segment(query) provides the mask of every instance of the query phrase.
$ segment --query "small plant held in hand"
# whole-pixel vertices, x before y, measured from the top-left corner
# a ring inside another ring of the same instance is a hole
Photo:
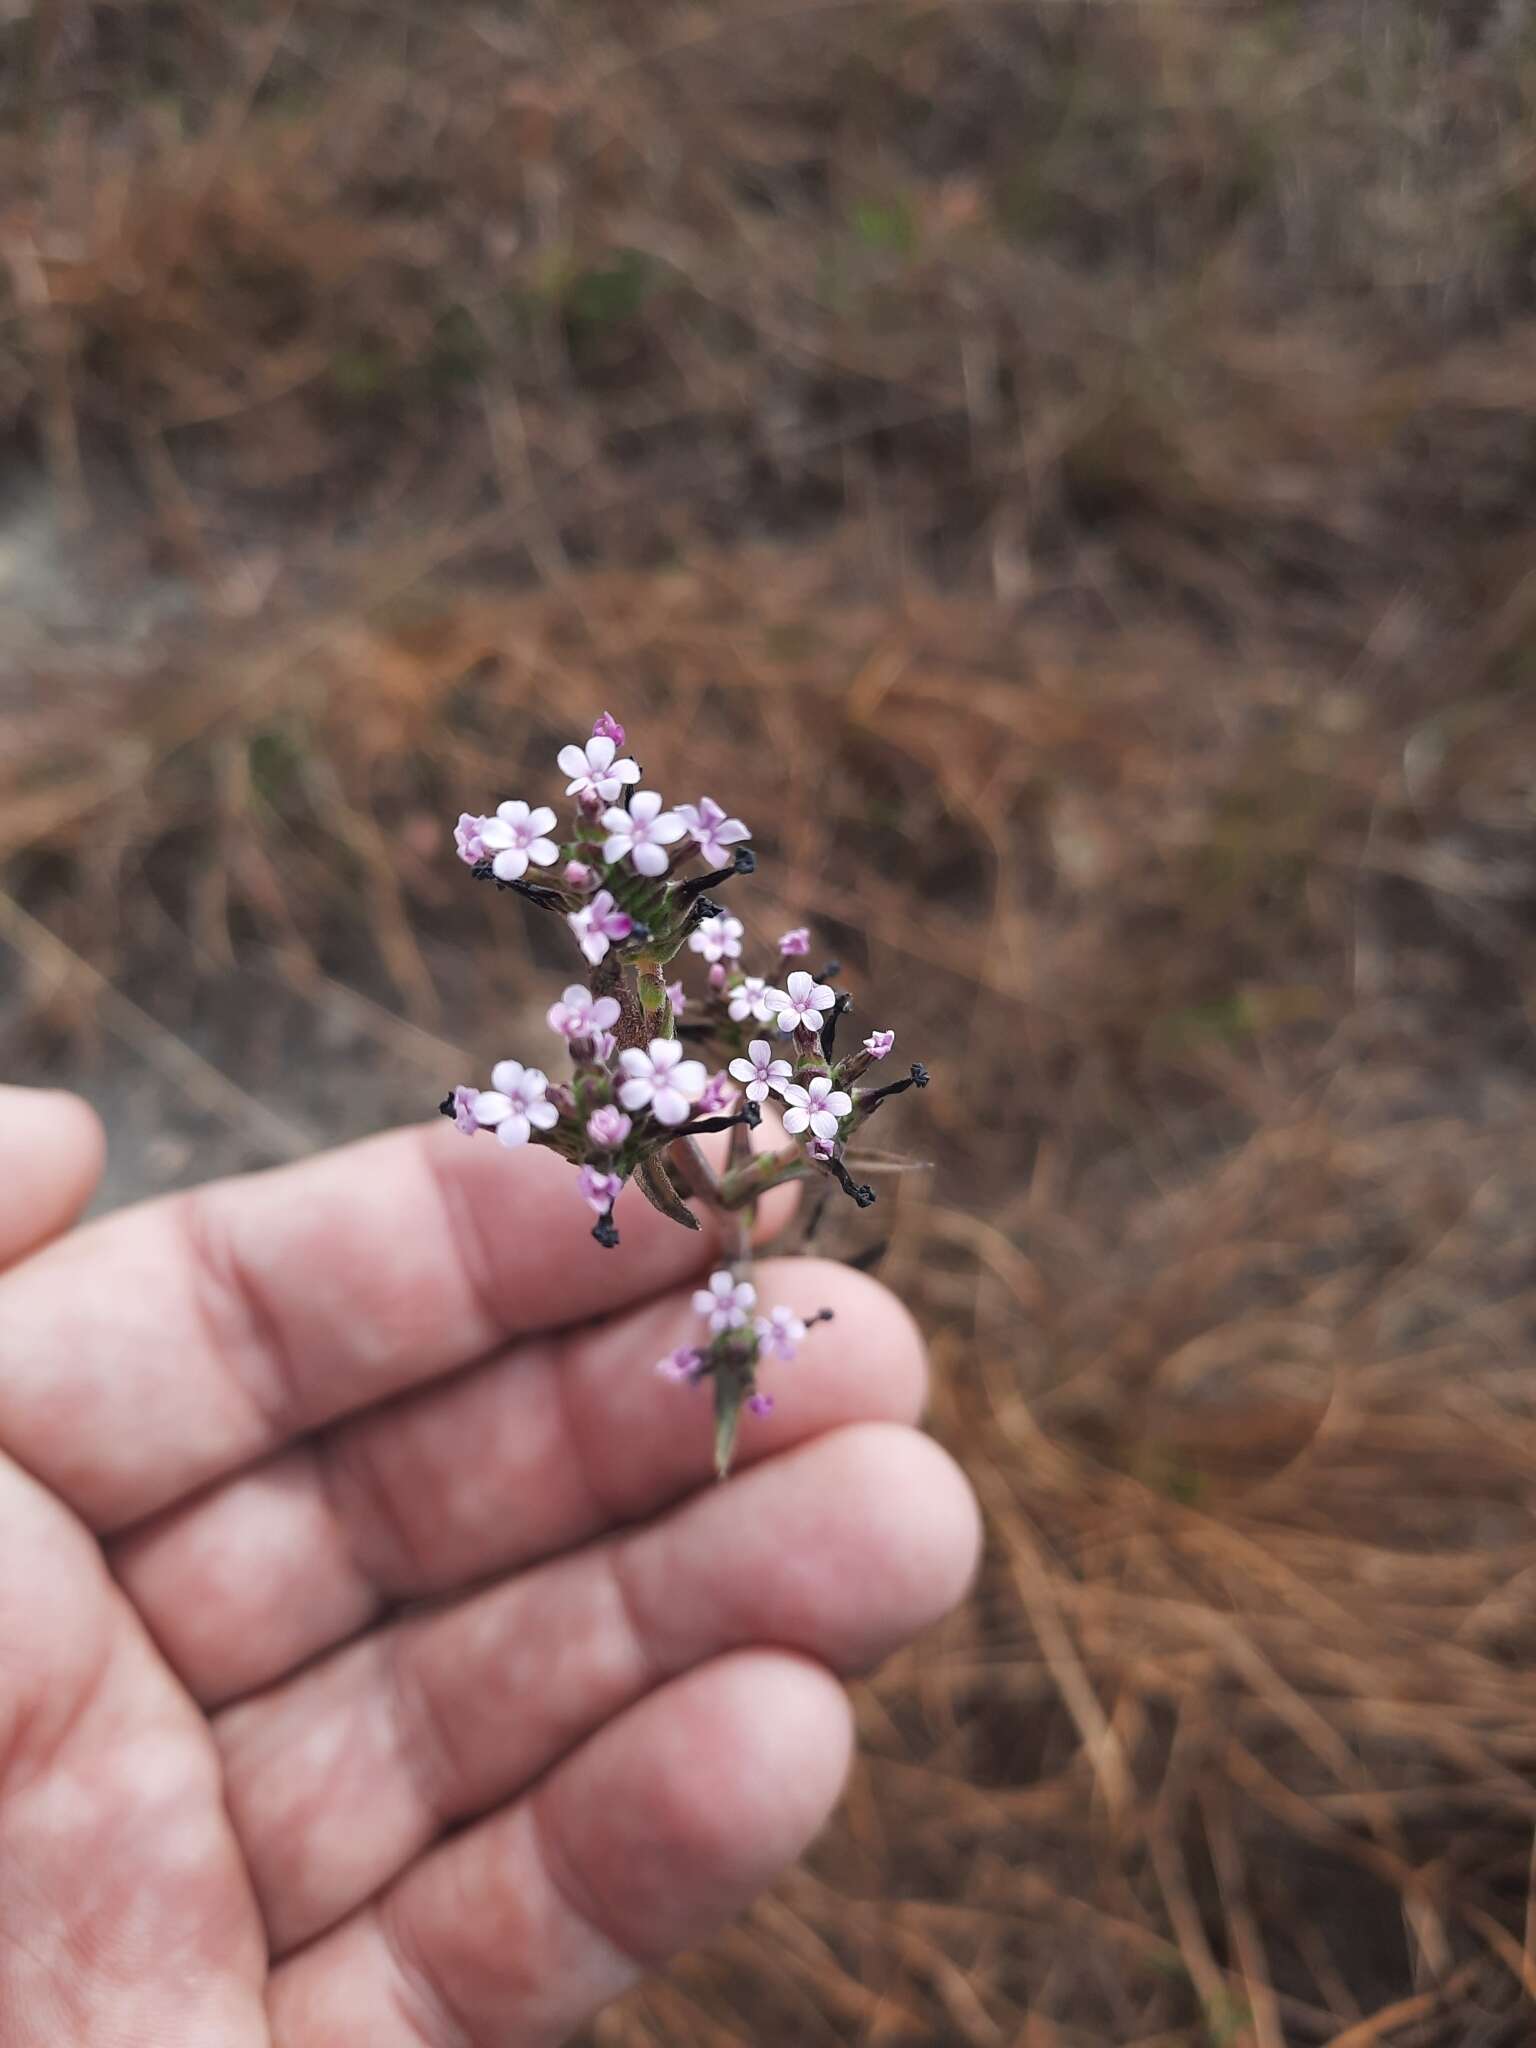
[[[782,935],[773,975],[747,973],[744,926],[708,893],[755,870],[749,827],[710,798],[668,808],[624,752],[625,730],[605,712],[584,744],[563,747],[557,756],[574,812],[568,835],[558,839],[556,810],[510,799],[488,815],[461,814],[453,838],[471,872],[563,918],[587,972],[548,1009],[548,1024],[569,1051],[570,1077],[553,1082],[542,1068],[508,1057],[492,1067],[488,1089],[457,1085],[440,1106],[465,1135],[489,1134],[509,1149],[538,1144],[569,1160],[596,1219],[592,1235],[607,1248],[620,1244],[614,1206],[629,1183],[683,1228],[700,1229],[695,1207],[706,1204],[730,1220],[734,1256],[693,1299],[706,1327],[699,1341],[659,1362],[663,1377],[714,1387],[717,1469],[728,1470],[742,1413],[766,1414],[774,1403],[756,1384],[763,1363],[793,1359],[809,1326],[786,1307],[760,1311],[750,1269],[756,1206],[774,1187],[820,1180],[867,1208],[876,1195],[848,1169],[847,1150],[883,1101],[929,1079],[919,1064],[897,1080],[870,1087],[866,1077],[893,1050],[893,1032],[878,1030],[840,1057],[836,1041],[852,1000],[834,987],[837,962],[809,971],[810,933],[802,926]],[[778,1150],[756,1151],[750,1137],[770,1099],[779,1103],[786,1143]],[[687,959],[705,967],[705,989],[690,996],[668,972]],[[724,1162],[716,1169],[695,1141],[712,1131],[730,1133]]]

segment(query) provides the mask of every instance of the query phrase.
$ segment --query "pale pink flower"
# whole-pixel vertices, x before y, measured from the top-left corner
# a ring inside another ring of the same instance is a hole
[[[618,1056],[625,1078],[619,1088],[620,1099],[626,1109],[637,1112],[648,1108],[657,1121],[670,1127],[685,1123],[706,1085],[706,1069],[699,1060],[684,1060],[682,1042],[672,1039],[654,1039],[647,1050],[626,1047]]]
[[[711,1276],[708,1288],[695,1291],[691,1300],[695,1312],[708,1319],[711,1331],[717,1334],[744,1327],[757,1299],[755,1287],[749,1282],[736,1282],[728,1270],[720,1269]]]
[[[816,1075],[806,1086],[791,1083],[783,1087],[782,1094],[789,1107],[784,1116],[784,1130],[790,1135],[800,1135],[809,1129],[814,1138],[833,1144],[837,1139],[840,1123],[852,1110],[852,1098],[843,1090],[834,1090],[830,1078]]]
[[[455,846],[459,856],[467,865],[476,865],[487,857],[487,850],[481,835],[489,821],[488,817],[462,812],[454,829]]]
[[[689,947],[713,964],[740,957],[744,927],[740,919],[727,913],[704,918],[689,937]]]
[[[558,858],[558,846],[546,836],[556,823],[556,813],[547,806],[531,810],[526,802],[514,800],[499,804],[495,816],[481,822],[479,837],[483,846],[492,856],[492,871],[499,879],[510,882],[521,879],[530,865],[548,867]]]
[[[729,817],[721,806],[709,797],[703,796],[698,805],[679,805],[677,809],[704,860],[712,868],[726,866],[732,861],[731,847],[751,838],[750,830],[741,820]]]
[[[573,859],[567,863],[562,872],[562,881],[565,887],[574,893],[587,894],[595,885],[598,879],[597,871],[586,863]]]
[[[750,1042],[747,1056],[734,1059],[729,1064],[729,1073],[744,1084],[747,1100],[760,1104],[766,1101],[771,1090],[780,1092],[793,1075],[789,1060],[774,1057],[769,1040],[755,1039]]]
[[[605,710],[595,721],[592,730],[593,736],[608,739],[617,747],[623,747],[626,737],[625,728]]]
[[[804,957],[810,952],[811,935],[808,927],[797,927],[785,932],[778,941],[778,950],[783,957]]]
[[[499,1142],[511,1149],[528,1143],[533,1129],[550,1129],[559,1121],[556,1106],[546,1100],[547,1078],[541,1070],[525,1067],[515,1060],[501,1060],[492,1069],[492,1089],[478,1093],[472,1112],[480,1126],[494,1129]]]
[[[480,1092],[471,1086],[461,1084],[452,1090],[453,1118],[456,1129],[465,1134],[473,1136],[481,1127],[475,1116],[475,1107]]]
[[[786,1362],[794,1358],[807,1333],[807,1325],[790,1307],[780,1305],[773,1308],[766,1317],[760,1316],[754,1320],[761,1351],[766,1355]]]
[[[890,1052],[894,1043],[894,1032],[890,1030],[877,1030],[863,1041],[863,1048],[873,1061],[883,1060]]]
[[[704,1353],[696,1347],[682,1345],[656,1362],[654,1369],[659,1376],[672,1381],[685,1382],[696,1380],[704,1361]]]
[[[835,993],[829,985],[816,983],[809,972],[798,970],[788,976],[782,1002],[777,1006],[778,1029],[787,1033],[800,1028],[819,1033],[824,1021],[823,1013],[831,1010],[836,1000]]]
[[[710,987],[715,990],[721,989],[726,985],[727,975],[725,966],[718,962],[710,966],[707,977]]]
[[[599,1150],[609,1152],[619,1150],[632,1131],[632,1119],[613,1105],[604,1105],[593,1111],[587,1121],[586,1132],[589,1141]]]
[[[675,1017],[680,1019],[686,1013],[687,999],[682,982],[679,980],[666,985],[666,991],[669,1002]]]
[[[568,914],[567,921],[585,957],[595,965],[602,961],[612,944],[628,937],[633,929],[633,922],[628,914],[618,909],[610,891],[602,890],[578,910]]]
[[[640,790],[632,796],[628,810],[618,806],[605,811],[601,822],[607,835],[603,845],[604,861],[612,863],[628,858],[638,873],[653,878],[665,874],[669,858],[664,848],[685,836],[686,827],[678,813],[663,810],[659,792]]]
[[[595,997],[581,984],[572,984],[565,989],[561,999],[550,1007],[546,1016],[550,1028],[570,1040],[599,1038],[616,1024],[621,1013],[618,1001],[610,996]]]
[[[724,1073],[717,1073],[709,1077],[697,1103],[697,1109],[700,1114],[715,1115],[724,1114],[733,1111],[739,1099],[739,1092]]]
[[[623,1187],[623,1180],[619,1175],[601,1171],[588,1164],[582,1167],[579,1176],[579,1190],[583,1200],[599,1215],[605,1215],[612,1207]]]
[[[615,759],[617,745],[611,737],[604,733],[595,735],[582,746],[568,745],[559,751],[557,762],[562,771],[570,777],[566,792],[591,805],[617,803],[625,785],[639,782],[639,766],[630,758]]]
[[[778,1006],[774,1000],[779,992],[770,989],[764,978],[746,976],[731,991],[728,1009],[732,1021],[743,1022],[749,1018],[760,1023],[767,1023],[772,1019]]]

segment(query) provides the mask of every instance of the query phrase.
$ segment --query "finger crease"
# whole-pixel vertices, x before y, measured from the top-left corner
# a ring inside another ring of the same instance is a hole
[[[433,1834],[455,1816],[457,1804],[450,1791],[457,1775],[454,1769],[455,1744],[451,1730],[420,1665],[410,1658],[416,1633],[406,1625],[384,1631],[381,1640],[387,1694],[401,1766]]]
[[[386,1896],[376,1910],[376,1920],[388,1958],[394,1971],[397,1990],[394,2001],[405,2023],[425,2048],[475,2048],[475,2036],[453,2006]]]
[[[264,1299],[242,1264],[227,1224],[218,1218],[216,1186],[186,1191],[171,1207],[190,1253],[197,1311],[207,1332],[211,1351],[227,1365],[258,1416],[268,1440],[282,1440],[302,1420],[297,1366]]]
[[[627,1975],[642,1975],[664,1958],[645,1959],[634,1954],[605,1924],[606,1918],[544,1813],[541,1800],[535,1796],[528,1804],[529,1825],[540,1866],[555,1898],[582,1931],[612,1957]]]

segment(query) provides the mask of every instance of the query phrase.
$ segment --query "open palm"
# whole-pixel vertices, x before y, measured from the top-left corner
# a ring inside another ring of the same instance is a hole
[[[520,2048],[559,2041],[636,1976],[719,1925],[801,1850],[836,1799],[848,1755],[848,1712],[835,1674],[865,1668],[955,1600],[974,1561],[975,1511],[955,1467],[911,1427],[923,1399],[922,1351],[900,1307],[856,1273],[802,1260],[762,1269],[768,1296],[838,1315],[785,1377],[780,1412],[747,1436],[740,1477],[711,1487],[708,1400],[657,1383],[647,1365],[692,1332],[687,1287],[710,1249],[636,1204],[618,1254],[593,1246],[572,1176],[552,1158],[467,1144],[444,1127],[395,1133],[308,1163],[163,1199],[60,1237],[90,1192],[100,1159],[94,1119],[69,1097],[0,1088],[0,1590],[0,2037],[12,2048],[354,2048]]]

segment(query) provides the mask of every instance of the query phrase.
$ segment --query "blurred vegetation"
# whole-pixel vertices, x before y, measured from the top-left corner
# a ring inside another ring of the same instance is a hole
[[[1519,0],[697,0],[695,4],[12,0],[0,23],[0,1050],[9,1072],[82,1077],[115,1126],[114,1197],[284,1155],[420,1110],[539,1013],[559,950],[446,858],[443,818],[546,778],[551,747],[606,704],[631,726],[661,787],[726,798],[759,828],[761,930],[811,917],[902,1048],[934,1066],[908,1170],[884,1181],[885,1270],[933,1335],[936,1427],[977,1477],[993,1540],[972,1605],[861,1693],[864,1757],[838,1829],[749,1923],[596,2027],[603,2048],[740,2042],[1495,2047],[1531,2039],[1536,1736],[1536,1347],[1528,1217],[1536,1182],[1531,976],[1536,890],[1536,12]]]

